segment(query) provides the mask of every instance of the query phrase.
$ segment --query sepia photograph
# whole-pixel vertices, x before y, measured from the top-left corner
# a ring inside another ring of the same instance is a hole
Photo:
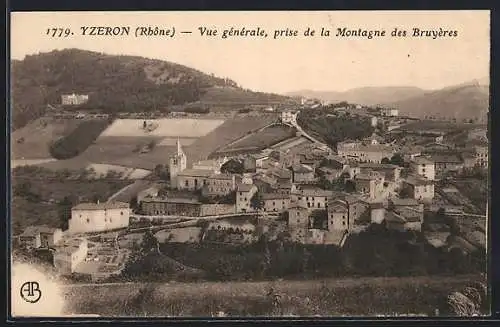
[[[131,318],[206,318],[479,317],[491,314],[488,274],[490,55],[490,12],[485,10],[457,11],[320,11],[20,12],[10,12],[10,241],[10,311],[11,318],[44,317]]]

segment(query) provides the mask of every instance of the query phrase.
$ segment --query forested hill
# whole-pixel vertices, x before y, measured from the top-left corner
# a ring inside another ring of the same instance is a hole
[[[204,94],[213,89],[222,90],[227,93],[244,91],[233,81],[226,78],[219,78],[182,65],[164,61],[132,56],[117,56],[76,49],[67,49],[27,56],[22,60],[11,61],[13,121],[14,127],[19,127],[42,115],[48,104],[56,105],[61,103],[61,94],[89,94],[89,102],[78,109],[96,109],[107,113],[118,112],[134,112],[164,110],[171,105],[180,105],[202,100]],[[277,95],[245,91],[246,94],[254,95],[257,100],[265,103],[268,99],[272,101],[282,97]]]

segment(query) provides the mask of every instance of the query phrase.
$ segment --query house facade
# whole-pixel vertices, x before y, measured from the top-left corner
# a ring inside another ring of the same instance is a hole
[[[203,195],[208,196],[222,196],[227,195],[235,191],[236,187],[236,180],[235,175],[229,174],[213,174],[207,178],[204,182],[205,184],[202,190]]]
[[[424,157],[420,156],[422,157],[417,157],[413,159],[410,163],[410,167],[411,171],[429,180],[435,180],[436,175],[435,172],[435,163],[431,160],[428,158]]]
[[[327,213],[328,213],[328,230],[333,230],[340,231],[352,229],[356,223],[360,222],[363,215],[367,213],[369,206],[366,202],[360,200],[359,198],[348,195],[341,195],[329,201]]]
[[[431,201],[434,197],[435,193],[434,182],[419,176],[409,176],[403,180],[403,188],[408,189],[410,193],[410,197],[417,200],[426,202]]]
[[[295,207],[290,207],[288,211],[289,213],[288,224],[290,228],[302,228],[306,229],[310,227],[309,211],[306,208],[298,206],[293,206]]]
[[[251,212],[256,210],[251,206],[251,201],[252,197],[256,194],[258,190],[256,186],[252,184],[238,184],[236,192],[236,213]]]
[[[283,212],[287,210],[290,206],[290,195],[278,193],[262,193],[263,206],[263,210],[267,212]]]
[[[20,245],[25,248],[29,249],[46,248],[52,248],[59,243],[62,237],[63,233],[61,229],[57,228],[53,228],[46,226],[28,226],[24,231],[19,237]]]
[[[84,238],[78,238],[69,240],[57,248],[53,255],[54,265],[59,272],[63,274],[70,274],[75,272],[77,266],[84,261],[87,256],[88,252],[88,241]]]
[[[97,232],[118,229],[128,227],[130,218],[130,208],[128,203],[120,202],[107,202],[105,203],[82,203],[72,208],[71,213],[71,218],[69,221],[69,227],[68,232],[71,234],[80,233]]]
[[[311,209],[309,210],[318,209],[325,209],[328,205],[328,198],[333,195],[333,191],[328,191],[317,188],[307,188],[303,189],[298,189],[294,191],[291,195],[291,201],[304,208]]]
[[[72,93],[74,94],[69,94],[61,95],[61,104],[64,105],[80,105],[86,103],[89,99],[89,95],[77,94]]]
[[[381,163],[383,158],[390,158],[395,154],[395,149],[391,145],[371,144],[364,144],[360,142],[340,142],[337,146],[337,151],[338,155],[346,159],[354,160],[359,162],[372,163]]]
[[[184,190],[193,191],[200,190],[207,184],[207,180],[215,173],[211,170],[186,169],[178,174],[177,179],[178,190]]]
[[[315,173],[314,168],[302,164],[300,165],[296,165],[292,166],[292,182],[295,183],[311,183],[315,181]]]

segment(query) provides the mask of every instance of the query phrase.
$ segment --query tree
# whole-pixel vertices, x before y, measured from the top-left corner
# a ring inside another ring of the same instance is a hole
[[[250,206],[255,210],[259,210],[263,208],[264,206],[264,202],[260,193],[261,192],[256,192],[252,197],[250,201]]]
[[[405,187],[406,188],[402,188],[399,193],[399,197],[402,198],[409,198],[411,197],[411,193],[409,189]]]
[[[347,180],[345,184],[345,191],[349,193],[352,193],[356,191],[355,183],[351,180]]]
[[[155,140],[151,140],[148,144],[148,148],[151,150],[155,147],[157,142]]]
[[[404,166],[404,160],[400,153],[396,153],[391,157],[390,162],[392,164],[402,167]]]
[[[310,219],[312,223],[313,228],[318,228],[320,229],[324,227],[327,223],[328,219],[328,215],[326,210],[317,209],[312,211],[310,215]]]
[[[156,238],[153,234],[151,230],[149,230],[144,233],[141,245],[141,253],[146,254],[157,248],[158,244],[158,240]]]
[[[233,158],[222,165],[221,170],[222,173],[235,174],[243,174],[244,172],[244,166],[242,162]]]
[[[134,196],[130,201],[130,207],[134,210],[138,209],[139,205],[138,201],[138,197],[136,196]]]
[[[64,198],[59,202],[58,207],[58,214],[60,222],[60,226],[62,230],[67,230],[69,226],[68,225],[69,220],[71,217],[71,209],[76,202],[75,199],[74,199],[69,196],[64,196]]]
[[[170,176],[168,168],[166,165],[158,164],[157,164],[154,169],[154,175],[159,178],[163,180],[168,180]]]
[[[384,157],[381,161],[382,164],[390,164],[391,162],[388,158]]]

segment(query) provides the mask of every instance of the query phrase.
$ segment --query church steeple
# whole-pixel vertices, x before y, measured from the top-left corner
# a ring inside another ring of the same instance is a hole
[[[169,166],[170,178],[170,182],[172,187],[178,188],[177,177],[178,174],[187,168],[187,158],[181,147],[180,139],[179,136],[176,142],[177,147],[177,151],[170,158]]]
[[[185,154],[184,153],[181,146],[180,142],[180,138],[178,137],[176,142],[177,148],[177,156],[181,156]]]

